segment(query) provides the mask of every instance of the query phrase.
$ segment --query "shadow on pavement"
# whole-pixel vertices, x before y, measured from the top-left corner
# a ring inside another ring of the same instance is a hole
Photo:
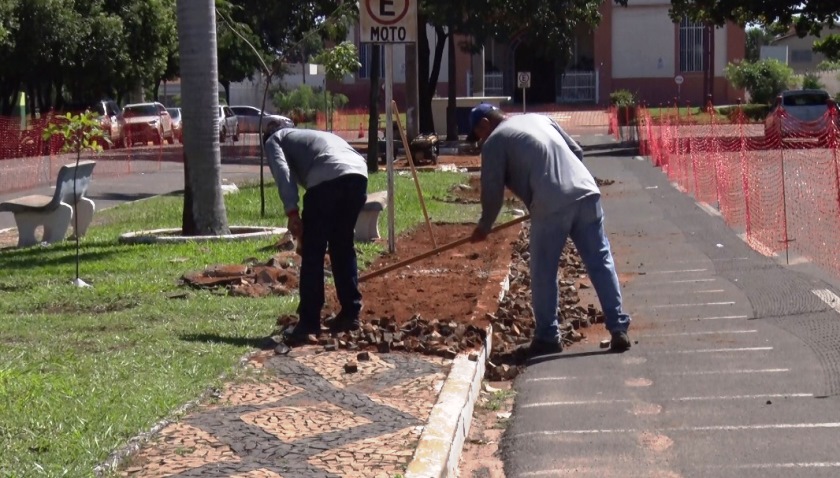
[[[277,344],[269,337],[252,338],[248,337],[237,337],[223,336],[215,334],[189,334],[180,336],[180,339],[184,341],[195,342],[219,343],[237,346],[245,346],[258,349],[267,350],[274,349]]]

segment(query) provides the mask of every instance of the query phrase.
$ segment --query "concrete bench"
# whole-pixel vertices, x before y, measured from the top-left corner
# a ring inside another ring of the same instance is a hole
[[[52,197],[43,195],[31,195],[0,203],[0,212],[13,212],[18,232],[18,247],[27,247],[39,244],[40,242],[53,243],[64,240],[74,214],[78,215],[73,223],[73,234],[80,238],[84,236],[91,221],[95,210],[94,202],[85,197],[96,161],[80,161],[77,168],[75,163],[62,166],[57,177],[55,192]],[[43,226],[43,233],[41,241],[37,240],[35,234],[38,226]]]
[[[387,191],[381,191],[368,194],[366,203],[359,214],[355,227],[355,240],[365,242],[374,240],[380,238],[378,227],[378,219],[381,212],[386,209],[388,200]]]

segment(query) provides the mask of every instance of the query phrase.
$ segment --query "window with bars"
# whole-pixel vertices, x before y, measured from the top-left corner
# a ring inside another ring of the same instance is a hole
[[[371,62],[373,50],[373,44],[365,43],[359,48],[359,52],[361,67],[358,72],[359,79],[367,79],[371,77]],[[380,60],[379,64],[380,68],[379,77],[384,79],[385,71],[384,53],[383,48],[379,47],[379,54]]]
[[[685,17],[680,23],[679,29],[680,67],[680,72],[699,72],[704,70],[704,44],[706,28],[703,24],[690,21]]]

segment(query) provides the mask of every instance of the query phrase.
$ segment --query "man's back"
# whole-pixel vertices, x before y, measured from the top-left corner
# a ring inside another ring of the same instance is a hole
[[[343,174],[359,174],[367,177],[367,165],[365,159],[341,138],[331,133],[314,130],[287,128],[280,131],[271,137],[267,144],[267,149],[273,142],[282,149],[286,160],[290,167],[295,173],[299,182],[307,189],[318,184],[335,178]]]
[[[584,197],[600,193],[592,175],[569,147],[556,124],[547,116],[536,114],[527,114],[509,117],[496,128],[482,147],[482,187],[498,188],[500,180],[525,202],[533,216],[544,216],[561,211],[570,204]]]

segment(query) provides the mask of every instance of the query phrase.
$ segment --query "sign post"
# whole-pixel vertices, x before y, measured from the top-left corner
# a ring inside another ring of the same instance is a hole
[[[684,81],[684,77],[682,75],[679,75],[675,76],[674,80],[677,86],[678,92],[677,98],[681,100],[681,85],[682,85]]]
[[[530,86],[531,80],[531,76],[530,72],[518,72],[517,79],[518,87],[522,89],[523,107],[523,113],[527,112],[526,111],[526,91]]]
[[[384,45],[385,55],[385,77],[386,129],[385,134],[388,188],[388,244],[390,254],[396,251],[395,241],[394,172],[394,123],[392,103],[393,99],[393,45],[400,43],[415,43],[417,39],[417,0],[360,0],[360,37],[362,43],[378,43]]]

